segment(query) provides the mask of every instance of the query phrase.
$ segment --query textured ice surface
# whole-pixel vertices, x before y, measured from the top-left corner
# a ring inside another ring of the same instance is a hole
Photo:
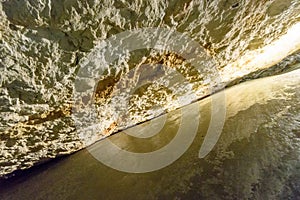
[[[1,0],[0,7],[0,114],[0,176],[18,169],[25,169],[42,160],[73,152],[85,146],[75,130],[74,123],[70,115],[72,108],[73,100],[72,95],[75,77],[81,60],[101,41],[123,31],[146,27],[159,27],[172,29],[186,34],[206,49],[208,56],[216,62],[216,67],[224,77],[225,84],[233,83],[249,74],[248,79],[256,78],[257,74],[251,73],[274,64],[299,47],[298,43],[276,56],[265,55],[264,59],[273,61],[260,64],[250,62],[259,54],[263,54],[264,48],[287,33],[289,29],[299,22],[300,4],[298,0],[282,0],[262,1],[258,0],[230,1],[226,0],[218,1],[193,0],[189,1],[119,1],[73,0],[33,0],[27,1],[9,0]],[[122,127],[133,125],[137,121],[141,121],[153,117],[152,106],[157,104],[161,106],[160,113],[174,108],[174,105],[169,106],[164,102],[170,102],[170,93],[160,88],[147,86],[140,91],[142,98],[132,98],[133,106],[129,111],[133,112],[134,120],[129,118],[122,121]],[[114,91],[114,86],[120,76],[126,74],[126,69],[117,73],[112,66],[100,82],[99,93],[103,97],[99,104],[105,108],[109,99],[109,91]],[[155,58],[157,52],[151,50],[143,52],[130,52],[131,61],[122,65],[128,64],[129,68],[134,68],[146,55],[149,61],[168,63],[175,65],[171,57],[164,54],[158,54],[159,58]],[[106,129],[95,138],[98,139],[118,130],[118,126],[112,121],[103,120],[102,126]],[[195,77],[193,84],[199,92],[199,98],[210,93],[202,90],[207,81]],[[193,74],[188,67],[183,67],[179,64],[175,69],[185,73],[186,77],[193,78]],[[109,117],[105,109],[101,109],[99,116]],[[152,94],[157,101],[147,101]],[[267,75],[274,74],[272,69]]]
[[[97,160],[85,149],[62,160],[30,170],[19,177],[14,178],[0,184],[0,198],[5,200],[14,199],[32,199],[32,195],[38,199],[188,199],[229,199],[298,199],[300,188],[300,175],[299,166],[300,144],[299,85],[300,69],[287,74],[246,82],[225,90],[227,115],[225,123],[221,136],[211,152],[204,158],[198,159],[199,148],[203,145],[203,138],[205,137],[210,119],[210,97],[187,106],[192,109],[200,108],[199,128],[193,143],[187,151],[180,158],[170,165],[162,169],[148,173],[127,173],[118,171],[107,166]],[[136,126],[125,132],[121,132],[96,143],[91,147],[101,149],[106,140],[112,142],[124,150],[137,153],[150,152],[170,143],[180,126],[181,110],[175,110],[165,115],[166,121],[165,125],[156,135],[146,139],[133,137],[127,134],[128,131],[141,134],[151,121]],[[129,160],[125,157],[117,157],[122,154],[121,149],[117,151],[98,152],[108,154],[112,162],[125,163]],[[218,100],[215,106],[222,102]],[[147,129],[151,133],[154,129]],[[195,119],[190,123],[196,123]]]

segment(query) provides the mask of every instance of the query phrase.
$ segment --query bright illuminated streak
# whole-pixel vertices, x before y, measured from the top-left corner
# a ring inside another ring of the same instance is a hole
[[[227,66],[223,68],[221,72],[222,78],[225,83],[238,77],[242,77],[245,75],[257,70],[267,68],[272,66],[276,64],[289,55],[300,49],[300,23],[297,23],[290,28],[285,35],[282,36],[278,39],[274,41],[270,44],[265,46],[262,48],[249,52],[240,58],[240,59],[233,63],[228,64]]]

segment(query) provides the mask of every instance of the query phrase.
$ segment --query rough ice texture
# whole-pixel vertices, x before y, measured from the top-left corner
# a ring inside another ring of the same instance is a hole
[[[202,0],[198,1],[178,0],[166,1],[109,1],[87,0],[1,0],[0,9],[0,95],[0,176],[10,173],[18,169],[25,169],[40,161],[76,151],[84,147],[83,143],[76,133],[74,123],[70,115],[73,101],[72,97],[73,85],[79,65],[80,60],[88,54],[95,46],[100,41],[123,31],[146,27],[156,27],[173,28],[180,32],[185,33],[204,47],[215,60],[219,69],[236,60],[243,55],[251,51],[262,47],[277,39],[281,35],[285,34],[288,28],[299,21],[299,0],[274,0],[270,1],[250,0],[237,1],[233,0],[211,1]],[[105,124],[109,134],[115,130],[112,124]],[[111,81],[117,74],[110,73],[106,75],[111,77]],[[127,125],[133,125],[129,119]],[[232,81],[236,78],[241,77],[232,77]],[[257,70],[254,66],[253,72]]]
[[[177,160],[169,166],[151,173],[139,173],[131,174],[113,169],[101,163],[86,150],[81,151],[70,157],[34,170],[8,181],[0,182],[0,200],[23,199],[44,199],[138,199],[220,199],[224,200],[241,199],[283,199],[299,199],[300,183],[299,159],[300,149],[300,117],[299,113],[300,81],[300,69],[295,71],[278,76],[274,76],[247,82],[225,90],[227,115],[222,133],[217,143],[207,157],[199,159],[199,149],[203,147],[207,129],[207,121],[210,121],[210,98],[188,105],[189,109],[200,108],[202,114],[199,120],[198,133],[189,149]],[[169,113],[166,117],[166,126],[150,139],[146,141],[140,138],[136,138],[121,132],[110,137],[110,141],[126,150],[137,153],[148,152],[170,143],[179,126],[183,127],[184,123],[180,123],[181,111],[177,110]],[[93,145],[94,150],[104,152],[114,161],[119,161],[124,164],[128,160],[121,150],[117,152],[106,145],[104,140]],[[141,124],[128,131],[133,133],[141,129],[145,129],[145,124]],[[217,98],[216,104],[223,104],[222,98]],[[165,152],[172,153],[174,149],[168,147]],[[153,162],[158,163],[154,155]],[[116,154],[124,156],[115,158]],[[196,116],[192,113],[188,118]]]

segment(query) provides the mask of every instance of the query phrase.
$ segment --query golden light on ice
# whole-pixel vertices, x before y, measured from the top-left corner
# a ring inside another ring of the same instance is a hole
[[[235,62],[229,64],[221,70],[222,78],[225,83],[229,81],[234,77],[242,77],[254,71],[253,69],[259,70],[260,69],[264,69],[276,64],[289,55],[300,49],[300,23],[297,23],[288,30],[286,34],[282,36],[268,45],[267,45],[262,48],[251,51],[242,56],[240,59]]]

